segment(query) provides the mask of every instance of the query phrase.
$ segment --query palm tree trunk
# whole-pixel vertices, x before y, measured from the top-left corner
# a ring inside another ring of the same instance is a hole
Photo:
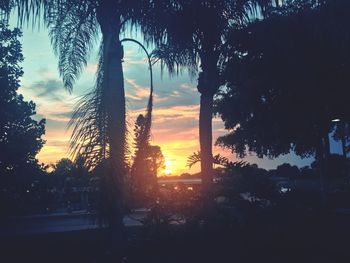
[[[208,220],[211,216],[214,208],[213,182],[213,164],[212,141],[212,119],[213,111],[214,95],[217,91],[220,85],[219,82],[219,75],[216,67],[218,59],[218,55],[210,51],[204,52],[201,58],[201,66],[202,72],[199,73],[198,84],[197,88],[201,95],[200,98],[199,131],[200,142],[201,162],[202,193],[203,208],[204,215]],[[211,45],[205,49],[206,50],[212,50]]]
[[[199,126],[200,147],[201,157],[201,169],[202,187],[203,199],[205,208],[209,208],[211,202],[213,197],[212,194],[213,165],[212,142],[212,125],[213,103],[213,95],[209,93],[202,92],[200,98],[200,103]]]
[[[125,99],[124,82],[122,64],[123,55],[122,46],[119,40],[119,36],[120,28],[117,28],[118,22],[112,19],[113,23],[106,23],[104,28],[101,24],[103,39],[103,81],[102,86],[104,90],[103,100],[104,100],[107,118],[107,134],[109,146],[109,157],[106,175],[111,184],[110,188],[110,202],[109,207],[110,211],[109,220],[111,239],[110,243],[112,252],[115,256],[120,257],[123,249],[124,239],[123,210],[123,191],[125,171],[126,128]]]

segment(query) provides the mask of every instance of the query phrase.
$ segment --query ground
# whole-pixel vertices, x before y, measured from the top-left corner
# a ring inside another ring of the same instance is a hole
[[[128,237],[125,248],[123,262],[177,263],[212,262],[235,262],[239,263],[252,262],[284,262],[318,262],[350,262],[350,252],[349,248],[350,240],[350,216],[345,214],[325,213],[314,212],[302,215],[293,215],[287,212],[276,215],[262,215],[247,221],[245,225],[235,226],[223,224],[218,224],[205,227],[181,226],[172,226],[157,230],[143,227],[127,227]],[[75,231],[60,233],[30,235],[2,238],[1,243],[1,262],[76,262],[92,263],[117,262],[108,255],[108,243],[107,238],[108,230],[96,230]]]

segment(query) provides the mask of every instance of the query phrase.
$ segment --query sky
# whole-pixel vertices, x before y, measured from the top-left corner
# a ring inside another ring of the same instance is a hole
[[[22,64],[24,72],[19,91],[26,100],[33,100],[36,104],[36,119],[46,118],[46,124],[45,145],[37,156],[40,162],[48,164],[57,162],[60,158],[69,157],[68,145],[71,131],[66,128],[76,101],[83,95],[92,90],[94,84],[98,58],[97,55],[98,41],[96,41],[95,50],[91,53],[87,65],[71,93],[65,90],[57,70],[58,60],[53,51],[47,31],[43,27],[39,28],[24,27],[21,40],[25,60]],[[160,146],[164,156],[167,172],[176,175],[186,172],[194,173],[199,171],[199,165],[191,168],[186,167],[186,161],[188,156],[199,150],[198,122],[199,110],[199,94],[196,88],[196,77],[191,79],[185,70],[182,75],[170,78],[166,72],[161,74],[160,65],[154,65],[154,86],[155,92],[152,131],[151,144]],[[127,119],[129,131],[132,132],[135,120],[138,115],[145,112],[149,90],[149,73],[144,53],[133,43],[124,43],[124,64],[123,62],[127,106]],[[288,154],[275,159],[260,159],[253,155],[249,155],[245,160],[251,163],[257,163],[261,168],[272,169],[281,164],[287,162],[302,167],[311,163],[313,158],[302,159],[293,154]],[[226,133],[221,118],[213,118],[213,143],[217,137]],[[219,153],[233,160],[238,160],[232,152],[213,146],[214,154]],[[340,152],[339,144],[332,142],[332,152]],[[15,26],[15,22],[11,20],[10,25]]]

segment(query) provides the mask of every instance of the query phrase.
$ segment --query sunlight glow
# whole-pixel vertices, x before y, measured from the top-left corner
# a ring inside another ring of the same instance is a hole
[[[165,175],[170,175],[172,172],[171,168],[172,166],[173,162],[167,159],[165,161],[165,167],[164,171]]]

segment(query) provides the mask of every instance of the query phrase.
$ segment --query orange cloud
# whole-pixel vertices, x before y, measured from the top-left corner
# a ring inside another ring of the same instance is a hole
[[[130,79],[126,78],[125,80],[127,84],[131,86],[132,89],[131,90],[133,94],[128,93],[128,94],[125,96],[130,97],[136,100],[142,100],[149,97],[150,92],[150,88],[148,87],[142,86],[138,84],[137,84],[135,79]]]

